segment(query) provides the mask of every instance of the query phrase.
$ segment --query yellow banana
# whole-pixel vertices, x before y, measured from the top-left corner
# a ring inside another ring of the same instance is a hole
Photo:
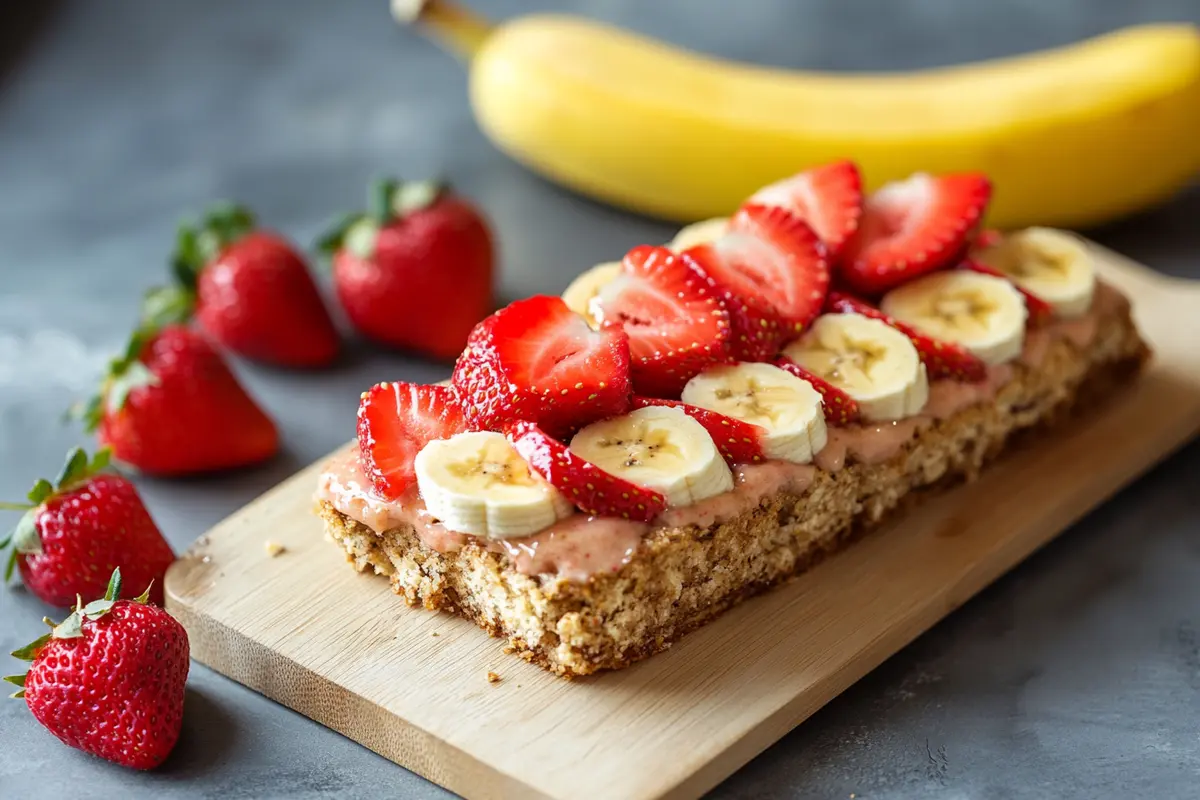
[[[988,224],[1003,228],[1036,224],[1072,227],[1102,222],[1162,201],[1187,184],[1200,168],[1200,31],[1189,25],[1138,26],[1063,48],[976,64],[898,74],[837,74],[767,69],[704,57],[598,23],[560,15],[528,15],[494,27],[449,0],[393,0],[396,17],[416,21],[470,61],[470,96],[479,124],[499,148],[540,173],[579,192],[646,214],[683,222],[727,215],[757,188],[811,166],[844,157],[858,161],[870,189],[915,172],[984,171],[996,185]]]

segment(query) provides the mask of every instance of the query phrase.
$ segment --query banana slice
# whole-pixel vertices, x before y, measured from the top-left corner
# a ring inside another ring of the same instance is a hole
[[[803,464],[810,463],[827,442],[827,431],[821,404],[821,397],[809,383],[773,365],[762,363],[741,363],[710,368],[690,380],[682,391],[683,402],[718,412],[762,427],[765,431],[761,443],[765,454],[770,458]]]
[[[419,490],[429,513],[450,530],[491,538],[510,538],[530,535],[573,513],[573,506],[565,496],[532,472],[504,435],[496,432],[468,432],[429,442],[416,456],[414,466]]]
[[[928,399],[929,388],[926,370],[915,347],[907,336],[884,322],[857,314],[828,314],[818,317],[805,334],[785,348],[783,355],[842,390],[858,403],[862,417],[869,421],[886,421],[902,419],[920,413]]]
[[[677,408],[648,406],[617,417],[591,424],[578,432],[570,443],[570,450],[606,471],[641,486],[663,493],[669,506],[685,506],[731,490],[733,486],[732,474],[709,435],[702,425]]]
[[[725,217],[720,217],[697,222],[682,228],[666,246],[673,251],[678,252],[700,244],[704,244],[716,240],[725,233],[728,227],[729,219]]]
[[[1059,318],[1081,317],[1090,308],[1095,291],[1096,279],[1094,257],[1089,247],[1073,234],[1055,229],[1034,227],[1003,237],[999,243],[975,253],[978,260],[1007,275],[1019,286],[1050,304]]]
[[[597,305],[593,302],[603,288],[619,276],[622,268],[621,262],[609,262],[594,266],[577,277],[562,294],[562,298],[569,308],[584,317],[592,328],[599,328],[600,322]]]
[[[1008,280],[975,272],[963,271],[948,271],[926,275],[901,286],[884,295],[880,307],[883,312],[899,321],[910,324],[934,338],[961,344],[987,364],[999,364],[1017,357],[1022,350],[1027,312],[1021,293]]]

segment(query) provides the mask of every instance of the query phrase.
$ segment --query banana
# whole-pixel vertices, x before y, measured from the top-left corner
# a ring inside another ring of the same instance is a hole
[[[928,401],[929,388],[926,370],[915,347],[907,336],[882,321],[855,314],[827,314],[819,317],[802,337],[785,348],[784,355],[801,366],[846,392],[858,404],[862,417],[869,421],[899,420],[919,413]]]
[[[991,206],[991,225],[1004,229],[1039,224],[1073,227],[1109,220],[1163,200],[1189,183],[1200,163],[1200,33],[1190,24],[1137,26],[1061,48],[992,61],[906,73],[846,74],[770,69],[707,57],[599,23],[565,15],[539,14],[518,17],[495,27],[450,0],[393,0],[393,15],[402,22],[415,22],[469,62],[471,103],[480,126],[499,148],[546,177],[582,193],[629,209],[685,223],[728,214],[760,187],[834,158],[852,158],[862,167],[869,191],[917,172],[984,171],[1001,188]]]
[[[883,312],[901,322],[907,323],[935,338],[960,344],[988,364],[999,364],[1018,357],[1023,345],[1027,312],[1023,296],[1010,282],[1002,278],[969,271],[946,271],[924,276],[901,286],[883,296],[880,307]]]
[[[429,513],[449,530],[491,538],[510,538],[530,535],[573,513],[573,506],[563,495],[531,471],[526,463],[502,434],[494,432],[471,432],[457,434],[447,439],[430,441],[417,455],[414,464],[419,491]]]
[[[679,252],[700,244],[704,244],[715,240],[725,233],[728,227],[729,219],[725,217],[717,217],[688,225],[681,229],[667,246],[671,250]]]
[[[733,486],[732,474],[717,448],[702,425],[677,408],[648,406],[621,416],[594,423],[580,430],[571,440],[570,449],[603,470],[643,487],[659,491],[665,496],[668,506],[686,506],[731,490]]]
[[[827,434],[820,396],[810,384],[775,366],[763,363],[740,363],[709,368],[689,381],[681,392],[683,402],[718,412],[727,416],[758,425],[766,431],[761,440],[764,454],[769,458],[803,464],[809,463],[826,444]]]
[[[598,328],[601,322],[597,308],[593,302],[603,288],[614,280],[620,275],[622,267],[621,262],[609,262],[594,266],[577,277],[562,294],[562,298],[569,308],[584,317],[593,328]]]
[[[977,259],[1008,276],[1019,286],[1050,304],[1059,318],[1081,317],[1090,308],[1096,285],[1094,257],[1086,242],[1067,232],[1048,228],[1033,227],[1003,237],[999,243],[974,254]]]

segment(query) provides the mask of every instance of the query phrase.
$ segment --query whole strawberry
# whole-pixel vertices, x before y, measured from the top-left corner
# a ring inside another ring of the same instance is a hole
[[[492,312],[494,259],[492,235],[477,209],[437,183],[404,183],[388,180],[373,186],[369,213],[350,216],[317,244],[332,260],[336,295],[353,325],[367,337],[387,345],[415,351],[443,360],[453,360],[460,353],[474,324]]]
[[[213,345],[201,333],[173,324],[160,330],[143,328],[133,335],[124,354],[112,361],[100,391],[80,412],[89,430],[97,430],[100,443],[110,447],[115,458],[146,473],[169,476],[199,473],[250,465],[271,458],[278,450],[278,433],[273,422],[248,395]]]
[[[64,469],[53,484],[41,478],[28,494],[28,504],[0,504],[3,508],[26,511],[13,532],[0,543],[0,549],[13,544],[5,571],[6,582],[17,567],[27,588],[45,603],[69,608],[78,596],[93,597],[101,595],[112,572],[121,565],[135,585],[152,586],[151,601],[161,606],[163,574],[176,557],[143,504],[133,484],[118,474],[103,471],[109,462],[109,451],[101,448],[90,461],[83,450],[77,447],[69,454]]]
[[[163,609],[146,603],[146,593],[133,600],[121,600],[120,570],[116,570],[103,599],[77,606],[71,615],[48,634],[11,655],[33,663],[26,674],[3,679],[20,687],[13,697],[24,698],[34,717],[65,744],[132,769],[151,769],[162,763],[176,744],[181,728],[185,688],[189,665],[189,645],[185,629]]]
[[[156,324],[183,322],[195,315],[206,332],[219,344],[243,356],[268,363],[294,367],[320,367],[334,360],[340,345],[337,332],[307,266],[294,247],[276,233],[258,228],[253,213],[241,206],[225,204],[213,207],[197,225],[181,225],[171,263],[175,285],[150,290],[145,302],[145,318]]]

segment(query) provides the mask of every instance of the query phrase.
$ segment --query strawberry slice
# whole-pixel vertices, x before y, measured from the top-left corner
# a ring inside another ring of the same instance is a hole
[[[764,432],[760,426],[730,417],[717,412],[678,401],[635,396],[633,400],[633,408],[651,406],[666,406],[680,409],[701,424],[706,430],[721,454],[730,465],[763,462],[765,457],[760,438]]]
[[[984,249],[999,245],[1003,241],[1004,237],[1002,232],[996,229],[990,228],[981,229],[974,238],[971,244],[972,248]]]
[[[552,435],[564,435],[594,420],[623,413],[628,409],[631,387],[629,338],[619,326],[595,331],[559,297],[535,296],[512,303],[479,323],[469,336],[467,347],[456,363],[452,380],[469,424],[478,429],[500,430],[507,421],[532,420]]]
[[[580,510],[589,515],[617,517],[648,523],[666,508],[665,497],[659,492],[641,487],[607,472],[576,454],[561,442],[551,436],[534,423],[526,421],[518,421],[505,426],[505,432],[517,451],[532,469],[571,500]]]
[[[824,246],[813,231],[798,217],[781,207],[746,205],[734,215],[725,234],[716,240],[686,250],[683,255],[700,269],[724,301],[730,313],[733,330],[732,352],[739,360],[764,361],[774,357],[783,341],[793,337],[819,313],[829,286],[830,274]]]
[[[398,499],[415,481],[413,462],[419,451],[431,440],[447,438],[468,428],[460,403],[450,387],[439,385],[424,385],[401,382],[381,382],[363,394],[358,411],[357,432],[362,466],[378,493],[388,499]]]
[[[858,228],[862,212],[863,197],[861,176],[856,165],[848,159],[813,168],[763,188],[750,197],[748,204],[783,207],[807,223],[824,243],[831,256],[837,254]]]
[[[874,296],[918,276],[948,265],[962,252],[982,218],[991,194],[991,184],[981,173],[964,173],[935,177],[921,172],[905,180],[888,184],[867,198],[858,231],[842,252],[840,275],[854,291]]]
[[[1029,318],[1029,324],[1034,326],[1043,324],[1053,318],[1054,310],[1052,305],[1026,290],[1012,281],[1010,277],[999,270],[977,261],[967,259],[960,263],[957,268],[996,277],[1010,282],[1024,298]]]
[[[966,382],[977,382],[987,379],[987,364],[959,345],[932,338],[911,326],[896,320],[862,300],[840,292],[831,292],[827,304],[827,309],[836,313],[855,313],[871,318],[881,320],[905,334],[913,343],[926,367],[929,379],[946,378]]]
[[[827,423],[834,426],[843,427],[858,421],[860,417],[860,410],[856,401],[844,391],[814,373],[805,369],[785,356],[781,356],[773,363],[780,368],[809,383],[822,396],[823,412]]]
[[[678,396],[685,383],[710,364],[728,356],[731,332],[728,312],[703,275],[689,262],[664,247],[638,246],[624,257],[621,275],[600,290],[598,300],[605,326],[614,325],[623,328],[629,338],[633,387],[639,392],[657,396]]]

